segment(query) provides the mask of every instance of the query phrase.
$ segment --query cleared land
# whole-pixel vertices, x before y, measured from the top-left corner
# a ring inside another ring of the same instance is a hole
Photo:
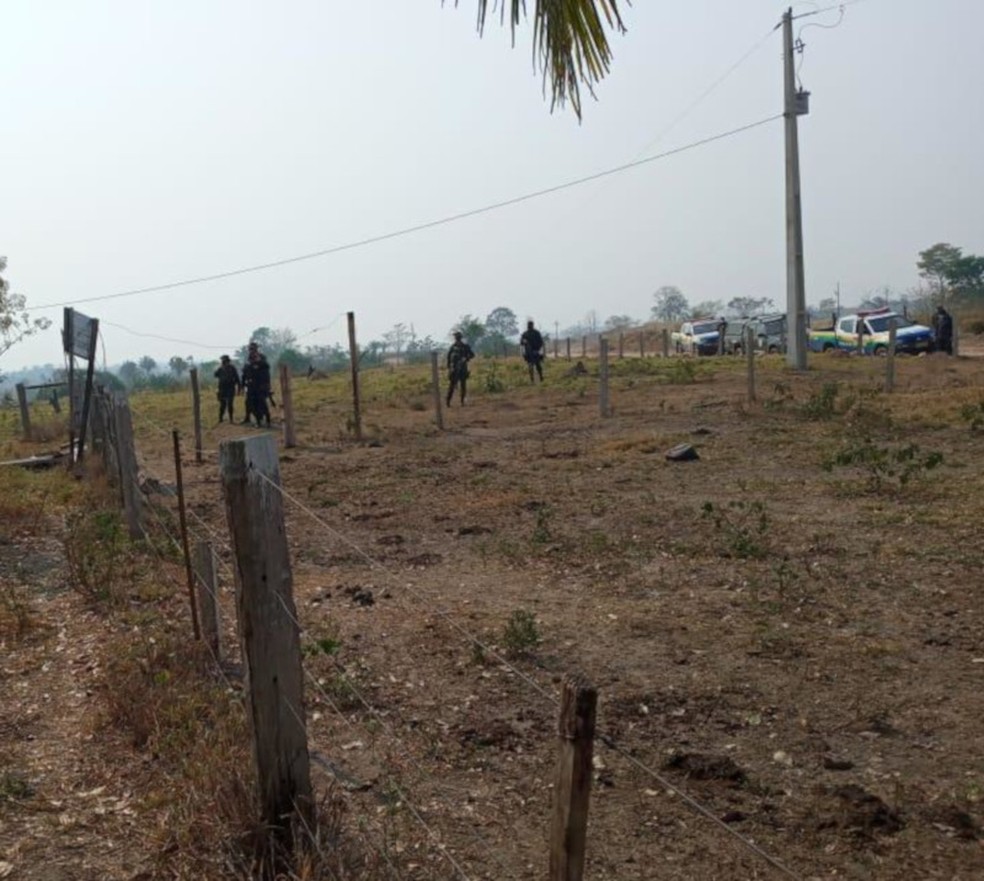
[[[897,359],[897,393],[881,393],[882,360],[816,356],[807,375],[789,374],[778,357],[759,360],[758,403],[746,402],[743,362],[723,358],[613,361],[612,419],[598,416],[597,376],[565,376],[567,361],[547,362],[547,384],[530,387],[516,362],[477,364],[468,406],[445,412],[445,432],[437,432],[430,408],[429,371],[419,367],[364,374],[366,444],[352,442],[345,379],[294,382],[300,446],[280,458],[307,670],[309,741],[342,786],[369,848],[384,852],[379,876],[453,878],[443,847],[470,878],[543,878],[555,749],[556,695],[563,675],[581,670],[599,687],[599,733],[588,847],[589,878],[769,878],[783,874],[666,788],[669,781],[800,877],[973,879],[984,873],[982,845],[984,626],[981,517],[984,361],[935,357]],[[190,437],[188,395],[134,396],[138,452],[144,474],[166,484],[173,479],[168,430],[175,423]],[[246,429],[215,425],[207,394],[206,464],[185,470],[196,535],[213,534],[219,554],[228,561],[215,449]],[[698,447],[698,462],[668,463],[663,453],[682,441]],[[162,600],[190,634],[177,594]],[[173,504],[164,488],[148,497],[164,511]]]

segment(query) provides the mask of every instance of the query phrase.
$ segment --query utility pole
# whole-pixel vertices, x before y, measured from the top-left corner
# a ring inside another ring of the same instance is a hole
[[[783,37],[785,145],[787,276],[787,365],[798,370],[805,370],[807,365],[806,312],[804,258],[801,204],[797,117],[799,112],[795,75],[793,33],[792,27],[793,13],[790,7],[782,18]]]
[[[839,320],[841,313],[841,301],[840,284],[838,280],[836,288],[836,308],[837,310],[836,315]]]

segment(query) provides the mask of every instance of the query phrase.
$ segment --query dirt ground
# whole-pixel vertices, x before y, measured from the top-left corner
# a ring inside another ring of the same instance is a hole
[[[719,359],[614,362],[611,418],[599,416],[596,375],[567,377],[568,362],[549,361],[544,385],[524,385],[517,365],[476,367],[469,404],[444,412],[445,431],[435,428],[426,370],[406,368],[364,375],[365,442],[353,441],[343,381],[296,382],[299,448],[282,451],[281,468],[306,671],[309,737],[319,789],[335,781],[392,878],[544,878],[556,745],[557,696],[564,676],[581,671],[599,690],[597,738],[585,877],[601,879],[900,878],[984,878],[984,740],[984,626],[981,517],[984,359],[898,358],[896,394],[879,392],[884,361],[818,357],[806,375],[789,374],[777,357],[760,359],[756,402],[748,403],[742,364]],[[235,655],[228,543],[215,453],[219,443],[247,429],[209,425],[203,466],[185,464],[194,538],[212,537],[219,555],[230,652]],[[165,485],[149,501],[169,507],[170,424],[188,425],[187,402],[179,395],[132,399],[142,474]],[[105,833],[90,837],[89,867],[59,876],[17,860],[1,833],[0,877],[44,878],[137,877],[138,868],[108,872],[94,848],[105,838],[121,849],[116,866],[128,866],[125,841]],[[5,700],[25,676],[39,720],[48,712],[37,696],[45,661],[21,647],[4,664]],[[105,784],[121,799],[127,786],[87,779],[82,768],[67,788],[78,797]],[[664,453],[681,442],[694,445],[699,459],[669,462]],[[68,635],[91,625],[67,609],[61,626]],[[0,820],[19,816],[0,799]]]

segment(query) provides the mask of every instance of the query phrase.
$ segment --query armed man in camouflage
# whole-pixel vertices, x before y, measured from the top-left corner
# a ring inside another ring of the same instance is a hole
[[[454,341],[448,351],[446,360],[449,377],[449,387],[446,400],[447,406],[450,408],[455,389],[460,387],[460,402],[463,407],[465,402],[467,383],[469,375],[468,363],[474,356],[473,349],[463,340],[461,331],[454,331]]]
[[[221,366],[213,373],[218,382],[217,394],[220,406],[219,419],[220,423],[224,421],[225,414],[228,413],[230,423],[234,422],[234,404],[235,396],[240,390],[242,386],[238,370],[228,355],[222,355],[221,360]]]

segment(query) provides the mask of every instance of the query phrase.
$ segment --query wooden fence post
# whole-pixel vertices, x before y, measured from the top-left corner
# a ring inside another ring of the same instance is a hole
[[[435,350],[431,350],[431,373],[432,393],[435,412],[435,418],[438,429],[444,430],[443,420],[442,399],[440,385],[439,358],[439,353]]]
[[[640,359],[645,359],[645,336],[643,331],[639,331],[639,349]]]
[[[125,518],[130,538],[137,539],[143,535],[141,520],[140,501],[138,482],[138,471],[135,452],[130,408],[124,392],[113,395],[113,420],[115,439],[115,450],[119,471],[120,484]]]
[[[605,338],[599,338],[599,363],[600,391],[599,396],[600,414],[604,419],[611,415],[609,404],[609,383],[608,340]]]
[[[662,357],[665,359],[669,357],[670,343],[670,334],[668,328],[663,328],[662,333]]]
[[[747,386],[748,400],[750,403],[756,401],[755,368],[755,335],[752,326],[746,326],[745,331],[745,341],[744,345],[746,357],[747,373]]]
[[[23,383],[17,383],[15,387],[20,411],[20,415],[23,440],[31,440],[31,430],[30,411],[27,399],[26,389]]]
[[[193,366],[190,370],[190,380],[193,403],[193,420],[195,451],[195,459],[197,464],[202,464],[203,460],[202,433],[201,410],[200,392],[198,370]]]
[[[549,881],[582,881],[584,868],[589,800],[592,772],[593,744],[597,699],[597,690],[582,677],[576,676],[565,679],[558,727],[559,751],[554,789],[554,803],[551,833]]]
[[[566,337],[566,359],[569,363],[572,360],[571,355],[571,341],[570,337]]]
[[[885,392],[890,393],[894,391],[895,381],[895,355],[897,335],[897,328],[896,323],[893,319],[889,321],[888,342],[886,353]]]
[[[359,388],[359,356],[356,338],[355,312],[348,312],[347,316],[353,402],[353,419],[354,433],[356,440],[362,441],[361,414]]]
[[[247,702],[258,781],[261,818],[288,846],[292,846],[290,817],[296,814],[309,821],[311,817],[312,794],[303,697],[303,670],[281,491],[277,447],[272,435],[260,435],[221,443],[220,466],[225,508],[235,562],[237,616],[248,695]]]
[[[221,644],[219,630],[218,586],[213,549],[208,541],[200,541],[195,544],[193,563],[197,586],[197,596],[202,635],[216,662],[221,660]]]
[[[625,337],[624,332],[620,332],[618,340],[618,359],[621,360],[624,358],[624,347]]]
[[[194,639],[201,640],[201,633],[196,603],[196,589],[188,538],[185,501],[183,483],[180,442],[179,431],[175,428],[172,432],[173,450],[175,466],[176,486],[179,515],[179,522],[181,542],[185,565],[189,602],[193,627]]]
[[[279,366],[279,372],[283,418],[283,435],[285,448],[296,448],[296,440],[290,371],[288,364],[282,363]]]
[[[555,335],[552,341],[553,343],[553,357],[555,360],[559,358],[559,338]]]
[[[586,359],[587,345],[587,335],[582,336],[581,352],[581,356],[582,360]]]
[[[959,346],[960,336],[958,319],[955,316],[952,320],[952,335],[951,340],[952,352],[952,356],[957,357],[959,354]]]

